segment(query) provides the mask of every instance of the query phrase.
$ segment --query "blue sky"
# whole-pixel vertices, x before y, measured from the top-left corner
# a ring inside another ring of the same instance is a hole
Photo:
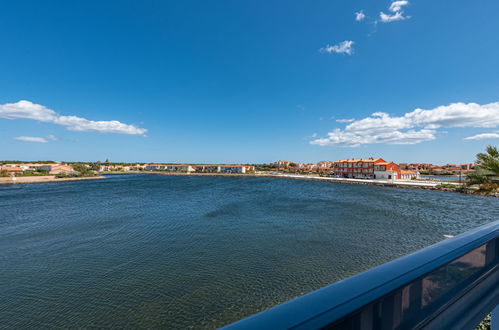
[[[498,144],[499,138],[499,2],[492,0],[470,1],[325,1],[253,1],[3,1],[0,8],[0,159],[109,160],[113,161],[246,163],[269,162],[279,159],[307,162],[353,157],[379,156],[398,162],[470,162],[488,144]]]

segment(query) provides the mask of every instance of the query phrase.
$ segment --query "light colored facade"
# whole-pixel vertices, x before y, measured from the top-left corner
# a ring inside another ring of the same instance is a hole
[[[11,164],[1,165],[1,169],[7,170],[8,172],[15,173],[25,172],[44,171],[48,173],[53,175],[61,173],[69,173],[74,172],[74,168],[70,165],[60,163],[46,164],[38,164],[22,163],[20,164]]]
[[[283,167],[288,167],[291,162],[283,160],[279,160],[272,164],[280,168]]]
[[[56,164],[58,165],[51,166],[51,168],[49,172],[50,174],[54,174],[69,173],[74,172],[74,170],[72,166],[71,165],[61,164]]]
[[[250,171],[254,171],[256,167],[249,165],[230,165],[208,164],[193,165],[181,164],[182,165],[174,164],[149,164],[145,166],[145,169],[150,170],[158,170],[183,172],[212,173],[246,173]]]
[[[400,180],[407,180],[420,179],[420,174],[418,171],[404,170],[400,170]]]
[[[222,173],[243,173],[243,174],[248,172],[254,170],[254,168],[253,166],[243,165],[218,165],[219,167],[219,172]]]
[[[163,170],[170,171],[189,172],[194,172],[194,170],[193,166],[185,164],[149,164],[145,166],[145,169],[150,170]]]

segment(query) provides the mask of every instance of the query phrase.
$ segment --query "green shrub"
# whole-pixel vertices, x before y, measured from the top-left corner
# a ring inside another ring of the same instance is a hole
[[[448,188],[455,189],[459,187],[455,186],[457,185],[444,183],[439,185],[436,187],[441,188]]]

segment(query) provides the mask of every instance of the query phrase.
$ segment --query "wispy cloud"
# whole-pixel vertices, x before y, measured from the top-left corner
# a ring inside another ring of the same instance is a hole
[[[497,133],[485,133],[479,134],[465,138],[465,140],[474,140],[493,139],[499,139],[499,132]]]
[[[349,40],[345,40],[345,41],[339,43],[335,45],[328,45],[324,47],[319,50],[321,53],[330,53],[328,54],[335,53],[351,55],[353,54],[353,47],[354,41]]]
[[[336,122],[341,123],[349,123],[354,121],[356,119],[337,119]]]
[[[366,16],[363,12],[363,10],[360,11],[355,13],[355,20],[360,22],[360,21],[364,20]]]
[[[482,105],[471,103],[454,103],[444,106],[440,106],[430,110],[416,109],[399,117],[393,117],[386,113],[380,112],[373,113],[370,117],[352,121],[344,129],[336,128],[325,137],[311,141],[312,144],[324,146],[340,146],[353,147],[365,144],[381,143],[392,144],[415,144],[435,139],[439,128],[446,127],[483,127],[491,128],[499,126],[499,102]],[[488,138],[493,137],[489,134]]]
[[[32,137],[24,136],[21,136],[12,138],[19,141],[28,142],[45,143],[47,143],[47,141],[45,138],[39,137]]]
[[[391,14],[387,14],[383,12],[380,12],[380,21],[385,23],[403,20],[410,18],[410,16],[404,16],[404,8],[402,7],[409,5],[409,1],[403,0],[399,1],[393,1],[389,7],[389,11],[393,13]]]
[[[304,137],[303,140],[307,140],[314,139],[318,136],[318,134],[314,132],[315,133],[313,133],[309,136]]]
[[[147,131],[146,129],[137,127],[137,126],[125,124],[115,120],[109,121],[95,121],[75,116],[67,116],[61,115],[54,111],[42,105],[23,100],[16,103],[0,104],[0,118],[11,119],[30,119],[42,122],[47,122],[63,126],[69,130],[78,131],[95,131],[105,133],[112,133],[138,135],[144,135]]]

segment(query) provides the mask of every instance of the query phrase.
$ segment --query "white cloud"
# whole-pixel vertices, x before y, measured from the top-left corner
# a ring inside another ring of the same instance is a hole
[[[499,133],[481,133],[483,134],[479,134],[465,138],[465,140],[475,140],[492,139],[499,139]]]
[[[94,121],[75,116],[63,116],[48,108],[42,105],[23,100],[16,103],[13,103],[0,105],[0,118],[13,119],[30,119],[43,122],[48,122],[63,126],[69,130],[80,131],[96,131],[104,133],[112,133],[138,135],[142,135],[146,133],[146,129],[137,127],[137,126],[125,124],[118,121]]]
[[[395,12],[399,12],[403,10],[402,7],[408,5],[409,3],[409,1],[402,0],[400,1],[396,1],[392,2],[389,8],[390,11]]]
[[[369,117],[352,121],[343,130],[338,128],[329,133],[327,137],[314,140],[310,143],[325,146],[331,145],[342,146],[358,146],[364,144],[380,143],[395,144],[415,144],[435,139],[439,128],[444,127],[486,127],[491,128],[499,126],[499,102],[482,105],[471,103],[454,103],[444,106],[440,106],[430,110],[416,109],[399,117],[391,117],[388,113],[378,112],[374,113]]]
[[[402,20],[409,18],[408,16],[404,16],[402,12],[398,12],[392,15],[386,14],[382,12],[380,12],[380,20],[385,23],[390,22]]]
[[[364,20],[366,16],[363,12],[363,10],[360,11],[355,13],[355,19],[356,21],[360,21]]]
[[[336,122],[341,123],[349,123],[354,121],[356,119],[337,119]]]
[[[59,139],[53,135],[49,135],[45,138],[48,138],[46,139],[52,141],[56,141]]]
[[[389,7],[389,11],[390,11],[394,14],[385,14],[384,12],[380,12],[379,16],[381,21],[385,23],[408,19],[411,16],[404,16],[404,12],[403,7],[409,5],[409,1],[403,0],[399,0],[401,1],[393,1]]]
[[[20,136],[18,137],[14,137],[13,139],[26,142],[32,142],[43,143],[47,143],[47,141],[45,138],[39,137],[32,137],[24,136]]]
[[[336,53],[352,55],[353,53],[353,47],[354,41],[347,40],[335,45],[327,45],[327,46],[320,49],[319,51],[323,53],[327,53],[331,54],[332,53]]]

